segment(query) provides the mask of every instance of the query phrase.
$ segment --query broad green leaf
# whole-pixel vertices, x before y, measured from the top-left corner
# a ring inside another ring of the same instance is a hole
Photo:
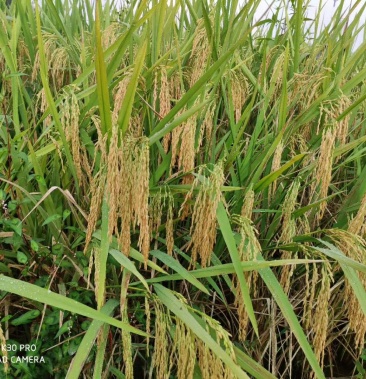
[[[78,379],[83,368],[85,362],[92,348],[97,337],[98,333],[102,326],[106,326],[103,322],[98,320],[93,320],[89,327],[80,344],[76,354],[70,364],[66,377],[66,379]],[[111,315],[114,310],[119,304],[116,300],[111,299],[102,307],[101,312],[108,316]]]
[[[318,379],[326,379],[323,372],[309,343],[293,309],[292,305],[283,290],[281,285],[273,273],[270,268],[263,268],[258,271],[260,275],[277,304],[281,310],[284,317],[289,325],[290,328],[297,340],[315,374]],[[259,254],[258,261],[264,261],[263,257]]]
[[[53,214],[55,215],[52,215],[46,218],[46,219],[42,224],[42,226],[44,226],[56,220],[61,218],[62,216],[58,214]]]
[[[17,279],[11,278],[4,275],[0,275],[0,290],[5,291],[45,304],[49,305],[56,308],[75,313],[107,323],[116,327],[139,335],[146,336],[146,333],[141,331],[136,328],[132,327],[128,324],[117,320],[107,316],[103,313],[74,300],[37,286]]]
[[[38,310],[31,310],[26,312],[17,318],[10,321],[11,325],[16,326],[22,325],[30,323],[40,315],[42,313]]]
[[[137,277],[147,290],[148,291],[150,291],[145,279],[139,272],[133,262],[126,256],[121,252],[120,251],[113,249],[109,249],[109,254],[114,257],[118,263],[120,263],[122,267],[124,267],[134,275]]]
[[[238,277],[240,284],[241,291],[243,296],[243,300],[247,310],[250,320],[257,335],[258,335],[258,329],[257,322],[255,318],[253,307],[247,283],[244,276],[239,255],[233,234],[227,214],[224,206],[222,202],[219,202],[217,209],[217,218],[220,228],[222,234],[230,254],[231,259],[235,269],[235,272]]]
[[[283,259],[285,260],[263,261],[255,261],[241,262],[240,266],[241,266],[243,272],[254,271],[264,268],[271,267],[275,267],[289,265],[305,264],[312,263],[319,263],[323,260],[299,259]],[[190,275],[195,278],[207,278],[224,275],[233,274],[236,272],[235,266],[231,263],[227,264],[216,265],[200,269],[193,270],[189,271]],[[148,283],[155,283],[159,282],[166,281],[182,280],[184,278],[179,274],[172,274],[168,275],[158,276],[154,278],[145,280]]]
[[[179,262],[177,259],[175,259],[167,254],[157,250],[154,250],[149,253],[153,256],[154,256],[169,267],[178,273],[181,277],[189,282],[203,292],[207,294],[209,294],[209,292],[204,285],[193,276],[192,276],[190,272],[185,269]]]

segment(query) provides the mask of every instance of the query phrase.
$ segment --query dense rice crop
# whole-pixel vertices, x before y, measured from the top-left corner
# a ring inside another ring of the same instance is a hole
[[[366,41],[353,50],[356,35],[366,29],[358,23],[366,6],[359,0],[350,8],[342,0],[331,23],[322,29],[319,12],[313,21],[306,18],[307,1],[285,1],[269,19],[265,14],[257,23],[254,17],[259,1],[218,0],[134,1],[118,8],[112,1],[94,6],[91,1],[45,0],[33,5],[30,0],[22,0],[0,5],[0,194],[2,205],[0,216],[0,378],[205,378],[320,378],[356,375],[365,379],[366,287],[366,172],[365,157]]]

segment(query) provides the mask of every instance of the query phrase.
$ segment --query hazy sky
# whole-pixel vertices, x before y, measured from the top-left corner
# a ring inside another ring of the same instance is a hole
[[[307,17],[313,19],[318,10],[320,3],[322,3],[321,19],[323,23],[323,25],[327,25],[333,16],[338,5],[340,0],[310,0],[309,5],[307,12]],[[269,6],[273,1],[273,4],[268,15],[264,18],[269,18],[272,12],[276,10],[279,5],[283,6],[284,0],[261,0],[260,4],[257,10],[256,15],[258,18],[262,16]],[[347,6],[352,6],[357,0],[345,0],[344,3],[344,11]],[[363,33],[360,33],[356,41],[356,45],[354,48],[360,45],[363,39]],[[360,21],[361,23],[365,23],[366,19],[365,11]],[[126,0],[116,0],[117,4],[124,3]],[[357,9],[362,7],[361,3],[354,12],[353,14],[357,14]],[[248,0],[241,0],[242,3],[244,3]],[[106,0],[102,0],[103,4]],[[176,0],[172,0],[173,2],[178,1]]]
[[[322,1],[322,5],[321,20],[323,21],[323,25],[327,25],[330,21],[334,14],[337,7],[339,3],[339,0],[330,0],[326,1]],[[320,0],[311,0],[307,13],[307,18],[314,18],[320,4]],[[257,13],[257,17],[261,17],[262,14],[266,11],[269,6],[273,1],[269,0],[262,0],[258,8]],[[352,6],[356,2],[353,0],[345,0],[344,11],[346,8],[346,6]],[[274,10],[284,1],[276,0],[271,8]],[[360,34],[356,41],[356,47],[360,45],[364,36]],[[365,12],[360,20],[361,24],[365,22],[366,18]],[[353,14],[357,14],[357,9],[361,8],[362,4],[360,4],[356,9]]]

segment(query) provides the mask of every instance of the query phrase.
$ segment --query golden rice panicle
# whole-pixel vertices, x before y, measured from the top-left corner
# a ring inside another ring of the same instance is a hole
[[[222,162],[214,166],[210,176],[200,183],[200,187],[194,206],[192,217],[192,222],[190,232],[192,238],[187,248],[191,248],[192,256],[192,265],[197,261],[197,256],[200,257],[202,267],[205,267],[210,261],[213,248],[216,238],[216,226],[217,222],[216,217],[216,210],[221,197],[221,187],[224,182],[224,178]],[[192,187],[192,188],[198,185],[198,179],[196,179]]]
[[[294,104],[294,110],[298,115],[310,108],[311,104],[318,98],[322,91],[322,87],[324,78],[327,74],[319,73],[310,69],[300,73],[295,73],[289,83],[288,104]],[[295,140],[296,140],[298,136],[304,138],[306,142],[312,138],[313,130],[313,122],[308,122],[301,127],[301,134],[296,135]]]
[[[150,237],[152,242],[153,236],[155,233],[155,238],[157,239],[159,235],[159,229],[161,225],[163,212],[163,198],[162,191],[160,188],[159,192],[151,196],[151,200],[149,205],[150,231]]]
[[[85,181],[85,177],[82,171],[82,165],[81,148],[79,132],[79,121],[80,111],[77,98],[75,94],[73,88],[71,90],[65,93],[64,99],[61,105],[60,113],[60,117],[61,123],[65,133],[66,141],[71,144],[71,149],[73,160],[75,167],[78,180],[81,187],[86,185]]]
[[[198,20],[190,58],[190,66],[189,83],[191,87],[203,74],[206,67],[211,50],[207,36],[206,29],[204,23],[204,19],[202,18]]]
[[[132,348],[131,334],[129,331],[123,330],[121,331],[122,337],[123,359],[125,367],[124,373],[126,378],[127,379],[133,379],[134,377],[133,367]],[[128,323],[127,307],[125,307],[123,312],[122,321]]]
[[[270,51],[267,56],[266,66],[263,71],[261,69],[260,76],[267,76],[271,66],[273,65],[272,75],[271,76],[271,80],[274,84],[274,88],[273,88],[271,100],[274,101],[279,97],[282,87],[284,71],[285,53],[282,46],[274,46]],[[279,52],[280,49],[283,52]],[[272,61],[275,59],[275,62]]]
[[[168,79],[167,77],[168,85],[169,89],[168,90],[172,100],[176,102],[180,100],[183,94],[183,90],[182,89],[184,88],[183,83],[181,76],[181,72],[180,71],[176,71],[172,73],[172,74]]]
[[[352,287],[346,277],[345,280],[345,284],[344,299],[345,305],[344,309],[346,310],[350,328],[355,332],[355,348],[361,350],[365,343],[366,329],[366,317]],[[327,234],[331,237],[335,244],[345,255],[354,260],[365,265],[366,263],[366,241],[359,236],[351,233],[351,232],[339,229],[332,229],[327,230]],[[366,288],[366,274],[363,272],[356,272],[363,287]]]
[[[254,196],[254,192],[252,188],[252,186],[250,186],[245,195],[244,198],[243,204],[241,210],[241,216],[244,218],[251,219],[254,205],[254,201],[255,197]]]
[[[236,377],[229,368],[228,369],[221,359],[217,357],[205,343],[198,339],[197,338],[196,344],[198,352],[198,361],[201,371],[203,379],[233,379]],[[236,361],[233,345],[230,339],[229,333],[215,320],[204,314],[201,315],[206,320],[206,327],[207,331],[214,330],[216,337],[216,342],[223,347],[227,354],[231,357],[234,362]]]
[[[96,152],[94,155],[94,161],[92,165],[92,167],[94,167],[97,154],[97,151],[100,151],[101,155],[101,161],[103,162],[107,162],[107,142],[108,134],[103,135],[101,126],[101,122],[100,117],[96,115],[92,115],[91,117],[91,121],[92,125],[94,125],[96,129],[98,137],[96,144],[95,143]]]
[[[216,103],[213,101],[208,104],[207,108],[203,113],[203,119],[202,124],[200,130],[199,141],[195,152],[199,152],[199,148],[204,145],[206,145],[210,146],[214,121],[214,116]]]
[[[350,114],[350,113],[347,115],[339,121],[336,121],[336,126],[337,140],[339,141],[340,145],[344,145],[346,143],[348,135],[349,129],[349,123],[351,115]],[[336,102],[335,106],[334,115],[334,119],[338,118],[351,104],[352,102],[351,101],[346,95],[342,94]]]
[[[85,185],[84,180],[85,177],[82,172],[82,161],[80,153],[81,149],[80,139],[79,132],[79,125],[80,125],[79,121],[80,111],[77,99],[75,94],[72,90],[71,94],[70,117],[70,123],[71,145],[72,153],[78,179],[81,186]]]
[[[87,285],[87,289],[91,288],[90,287],[91,280],[91,276],[94,265],[94,249],[91,249],[89,257],[88,268]],[[95,293],[97,299],[97,290]]]
[[[126,135],[119,151],[119,162],[120,170],[119,191],[118,214],[121,219],[121,227],[119,235],[119,245],[124,254],[128,255],[130,250],[131,238],[130,231],[139,225],[139,233],[138,246],[147,262],[150,243],[149,216],[149,206],[148,202],[149,196],[149,146],[147,137],[136,138],[130,135]]]
[[[36,108],[38,109],[43,113],[47,110],[48,106],[47,98],[46,95],[45,88],[43,88],[37,93]],[[44,125],[47,127],[51,125],[52,120],[50,115],[47,115],[45,119],[44,120]]]
[[[67,98],[67,94],[65,94],[65,98],[63,100],[61,104],[60,111],[60,119],[65,135],[66,141],[69,142],[71,141],[71,108],[70,103]]]
[[[31,59],[30,58],[29,50],[28,46],[25,42],[24,40],[19,39],[18,42],[17,47],[18,51],[17,56],[17,61],[18,69],[20,72],[24,72],[28,69],[28,65]],[[1,70],[1,62],[0,64],[0,71],[3,72],[3,70]],[[0,59],[1,61],[1,56]]]
[[[300,186],[300,182],[297,180],[292,183],[282,205],[282,223],[281,234],[279,238],[278,242],[282,243],[286,243],[291,242],[293,237],[296,233],[296,225],[295,221],[292,217],[292,214],[296,208],[297,200],[298,195]]]
[[[353,234],[358,235],[363,238],[365,238],[366,236],[366,194],[362,197],[361,203],[359,209],[355,216],[353,217],[349,223],[348,231]]]
[[[335,131],[333,127],[326,127],[323,131],[319,154],[318,158],[318,162],[314,171],[313,180],[311,187],[311,195],[312,197],[317,189],[318,194],[316,198],[321,199],[326,197],[328,193],[328,189],[331,182],[332,175],[333,159],[334,146],[335,142],[336,135]],[[326,201],[323,201],[320,205],[317,214],[316,221],[317,223],[321,221],[324,215],[326,207]]]
[[[167,213],[166,230],[166,241],[167,251],[169,255],[172,255],[174,248],[174,227],[173,223],[174,219],[174,199],[171,193],[169,191],[168,200],[168,209]]]
[[[50,60],[53,52],[55,51],[57,47],[56,42],[57,37],[54,35],[50,33],[42,32],[42,37],[44,44],[44,50],[46,62],[49,63]],[[37,50],[34,62],[33,67],[31,78],[32,82],[36,82],[37,80],[38,75],[40,71],[40,54],[39,50]]]
[[[165,233],[166,231],[166,245],[168,254],[172,255],[174,244],[173,216],[174,199],[168,187],[162,187],[158,193],[152,196],[149,206],[149,219],[151,242],[155,233],[155,239],[157,239],[159,235],[159,229],[162,223],[162,218],[163,214],[166,214]]]
[[[296,233],[296,223],[292,216],[297,204],[297,198],[300,186],[300,181],[295,181],[291,186],[285,198],[282,208],[282,229],[281,234],[278,240],[278,244],[286,244],[292,241],[293,238]],[[281,274],[280,282],[284,289],[286,293],[289,291],[291,279],[293,273],[294,267],[291,265],[283,266]],[[288,259],[292,257],[291,252],[286,251],[282,249],[282,259]]]
[[[257,238],[258,233],[252,224],[251,220],[249,218],[241,216],[235,216],[234,220],[238,225],[241,238],[238,250],[241,261],[255,261],[258,255],[261,251],[261,247]],[[236,292],[235,293],[235,298],[234,305],[237,309],[239,324],[239,338],[242,342],[246,340],[247,330],[249,323],[249,318],[243,298],[240,282],[236,275],[234,278]],[[244,274],[249,290],[253,292],[253,296],[257,297],[257,289],[258,271],[250,271],[244,273]],[[247,194],[251,197],[250,190]]]
[[[128,130],[130,135],[136,138],[140,138],[144,135],[143,130],[143,122],[141,114],[142,111],[135,109],[133,111],[135,114],[130,117],[129,122]]]
[[[199,340],[198,339],[197,343],[198,355],[198,359],[199,365],[203,379],[215,379],[230,378],[234,378],[229,370],[226,369],[223,362],[218,358],[216,356],[203,341]]]
[[[150,343],[151,323],[151,316],[150,299],[148,294],[146,293],[144,297],[145,308],[144,308],[146,319],[146,331],[147,335],[146,340],[146,354],[148,358],[150,354],[150,347],[149,349]]]
[[[96,175],[91,183],[90,192],[91,193],[90,210],[87,221],[87,228],[85,241],[84,254],[85,254],[90,243],[96,224],[100,217],[102,200],[103,198],[105,182],[105,175],[102,170]]]
[[[176,320],[176,325],[173,348],[175,350],[177,357],[177,379],[193,379],[195,363],[196,363],[196,343],[194,335],[188,327],[178,317]]]
[[[0,70],[1,72],[5,72],[6,64],[5,58],[2,52],[0,52]]]
[[[107,160],[108,173],[106,187],[107,185],[107,191],[109,209],[108,216],[108,235],[111,241],[113,232],[118,232],[118,228],[119,195],[121,184],[120,161],[119,146],[119,129],[117,123],[112,124],[112,130]]]
[[[242,109],[250,93],[250,90],[247,78],[239,72],[232,71],[230,74],[230,85],[232,104],[233,102],[234,119],[237,124],[242,114]]]
[[[171,96],[170,92],[170,88],[168,80],[167,67],[165,66],[161,66],[160,69],[160,73],[161,77],[160,77],[159,96],[159,114],[161,117],[165,117],[169,112],[171,108],[170,103]]]
[[[140,227],[138,245],[145,260],[145,265],[147,261],[150,246],[149,225],[148,207],[149,191],[149,141],[147,137],[142,137],[138,139],[137,149],[134,164],[134,185],[132,197],[132,207],[135,216],[134,223]]]
[[[170,140],[172,156],[170,167],[170,172],[177,165],[179,170],[181,170],[187,174],[183,176],[182,184],[192,184],[194,179],[191,173],[195,166],[195,158],[196,154],[195,145],[195,140],[197,121],[197,114],[194,114],[171,132],[171,140]],[[177,114],[179,115],[184,111],[182,111]]]
[[[128,256],[130,252],[131,238],[131,225],[133,216],[132,203],[133,170],[132,155],[130,149],[130,145],[127,140],[122,142],[121,147],[122,147],[119,151],[119,162],[121,163],[120,172],[119,200],[118,207],[118,214],[121,220],[121,225],[118,236],[118,243],[119,247],[124,254]]]
[[[102,32],[102,42],[103,50],[106,50],[116,41],[120,34],[120,24],[117,22],[113,22],[105,28]]]
[[[329,312],[328,312],[330,296],[330,282],[332,279],[332,273],[330,265],[324,264],[321,270],[321,286],[317,298],[317,302],[314,313],[312,328],[314,337],[313,336],[313,341],[314,351],[318,361],[322,367],[323,366],[324,358],[324,352],[326,343],[326,339],[328,334],[328,326]]]
[[[94,288],[95,298],[98,299],[99,295],[99,289],[100,287],[104,287],[102,282],[102,285],[100,281],[101,263],[100,254],[101,250],[99,246],[94,246],[91,253],[94,257],[95,266],[94,281]],[[105,288],[104,290],[102,299],[98,300],[97,306],[99,310],[103,305],[105,301]]]
[[[155,339],[154,350],[152,358],[152,368],[155,369],[156,375],[154,377],[164,379],[169,379],[171,367],[170,356],[171,345],[169,339],[169,335],[168,326],[171,322],[170,315],[166,312],[164,307],[156,297],[154,300],[155,316]]]
[[[60,46],[53,51],[50,56],[49,63],[49,68],[54,85],[56,90],[60,90],[63,86],[67,75],[68,75],[68,70],[70,65],[69,54],[67,50],[64,46]]]
[[[272,173],[278,170],[281,166],[281,160],[284,148],[283,142],[281,141],[280,141],[277,146],[274,153],[272,163],[271,171]],[[270,185],[268,197],[270,201],[274,196],[276,192],[277,188],[277,179],[273,181],[274,182]]]
[[[181,135],[184,128],[184,124],[183,124],[173,129],[174,130],[170,133],[170,137],[165,142],[168,147],[169,143],[171,144],[171,155],[170,170],[170,174],[176,165],[179,159],[180,143]],[[182,112],[178,112],[178,117],[181,113]]]
[[[130,81],[131,73],[127,73],[123,78],[124,79],[120,80],[118,84],[115,88],[113,92],[113,103],[114,103],[112,115],[112,119],[113,123],[117,123],[118,118],[119,114],[121,108],[126,95],[127,87]]]
[[[10,74],[10,72],[4,56],[2,52],[0,50],[0,72],[2,73],[1,84],[2,85],[1,92],[1,100],[2,108],[5,109],[9,106],[11,97],[11,89],[12,91],[11,81],[7,74]]]
[[[312,263],[312,275],[310,280],[310,268],[308,264],[306,264],[306,273],[305,280],[306,286],[304,298],[303,302],[304,306],[304,310],[302,320],[305,330],[309,332],[312,327],[313,323],[314,299],[315,299],[315,293],[319,277],[317,268],[316,263]]]
[[[196,117],[191,117],[182,125],[181,140],[181,144],[179,152],[178,166],[182,168],[183,172],[188,174],[183,177],[182,184],[190,184],[194,181],[193,176],[190,172],[194,169],[195,165],[195,143],[196,121]]]

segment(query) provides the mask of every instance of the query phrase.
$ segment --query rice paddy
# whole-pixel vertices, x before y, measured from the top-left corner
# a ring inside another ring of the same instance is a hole
[[[322,29],[320,9],[313,20],[307,19],[307,0],[283,1],[271,16],[255,17],[260,1],[208,0],[133,0],[121,6],[112,1],[46,0],[22,0],[0,5],[0,287],[0,378],[67,378],[188,379],[271,378],[318,379],[347,377],[366,379],[366,138],[365,127],[366,71],[365,41],[355,49],[356,37],[366,29],[361,21],[366,4],[340,2],[331,22]]]

